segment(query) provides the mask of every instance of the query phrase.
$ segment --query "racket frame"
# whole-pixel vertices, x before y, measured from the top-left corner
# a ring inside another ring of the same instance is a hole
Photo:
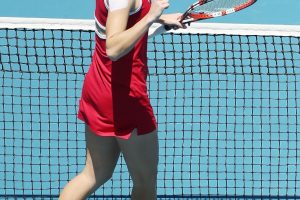
[[[248,0],[247,2],[235,7],[228,9],[216,12],[206,13],[190,13],[197,7],[203,5],[208,2],[206,1],[208,0],[199,0],[191,5],[182,16],[181,19],[182,23],[189,23],[195,21],[201,20],[218,17],[230,14],[241,10],[255,3],[258,0]]]

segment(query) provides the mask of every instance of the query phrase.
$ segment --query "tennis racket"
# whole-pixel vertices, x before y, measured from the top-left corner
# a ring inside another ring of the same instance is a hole
[[[181,21],[184,23],[188,23],[196,21],[201,20],[218,17],[227,15],[241,10],[250,6],[256,2],[256,0],[199,0],[190,6],[182,16],[182,17]]]
[[[237,12],[250,6],[256,2],[256,0],[198,0],[198,1],[191,5],[184,13],[181,18],[181,22],[185,24],[189,24],[189,23],[201,20],[218,17],[227,15],[232,13]],[[166,26],[157,26],[154,30],[149,33],[149,36],[152,37],[158,34],[161,34],[166,31],[172,29],[172,27]]]

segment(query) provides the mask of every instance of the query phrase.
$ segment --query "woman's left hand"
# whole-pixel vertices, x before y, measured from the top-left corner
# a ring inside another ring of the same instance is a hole
[[[159,22],[165,25],[173,28],[174,29],[182,28],[186,28],[186,25],[181,22],[182,14],[183,13],[173,13],[171,14],[164,14],[160,17]]]

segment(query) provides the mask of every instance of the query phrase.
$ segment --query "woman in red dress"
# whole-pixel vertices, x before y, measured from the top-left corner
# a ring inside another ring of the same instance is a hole
[[[78,118],[86,123],[86,143],[87,147],[86,164],[82,172],[70,181],[62,191],[59,199],[64,200],[85,199],[98,188],[111,178],[121,152],[126,162],[129,172],[133,182],[132,199],[141,200],[156,199],[156,183],[158,159],[158,142],[156,122],[147,92],[146,80],[148,71],[147,64],[147,48],[148,30],[152,23],[157,22],[179,28],[183,27],[180,21],[180,14],[172,14],[162,15],[164,10],[170,6],[168,0],[123,0],[96,0],[95,20],[97,29],[96,34],[96,44],[91,65],[84,81],[79,107]]]

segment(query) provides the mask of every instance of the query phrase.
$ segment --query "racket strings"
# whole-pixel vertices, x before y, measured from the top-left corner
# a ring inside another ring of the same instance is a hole
[[[219,12],[230,9],[234,8],[241,5],[245,4],[250,0],[210,0],[212,1],[207,1],[207,2],[203,4],[203,2],[198,4],[196,5],[198,6],[193,6],[189,13],[194,13],[199,14],[204,13],[210,13]]]

